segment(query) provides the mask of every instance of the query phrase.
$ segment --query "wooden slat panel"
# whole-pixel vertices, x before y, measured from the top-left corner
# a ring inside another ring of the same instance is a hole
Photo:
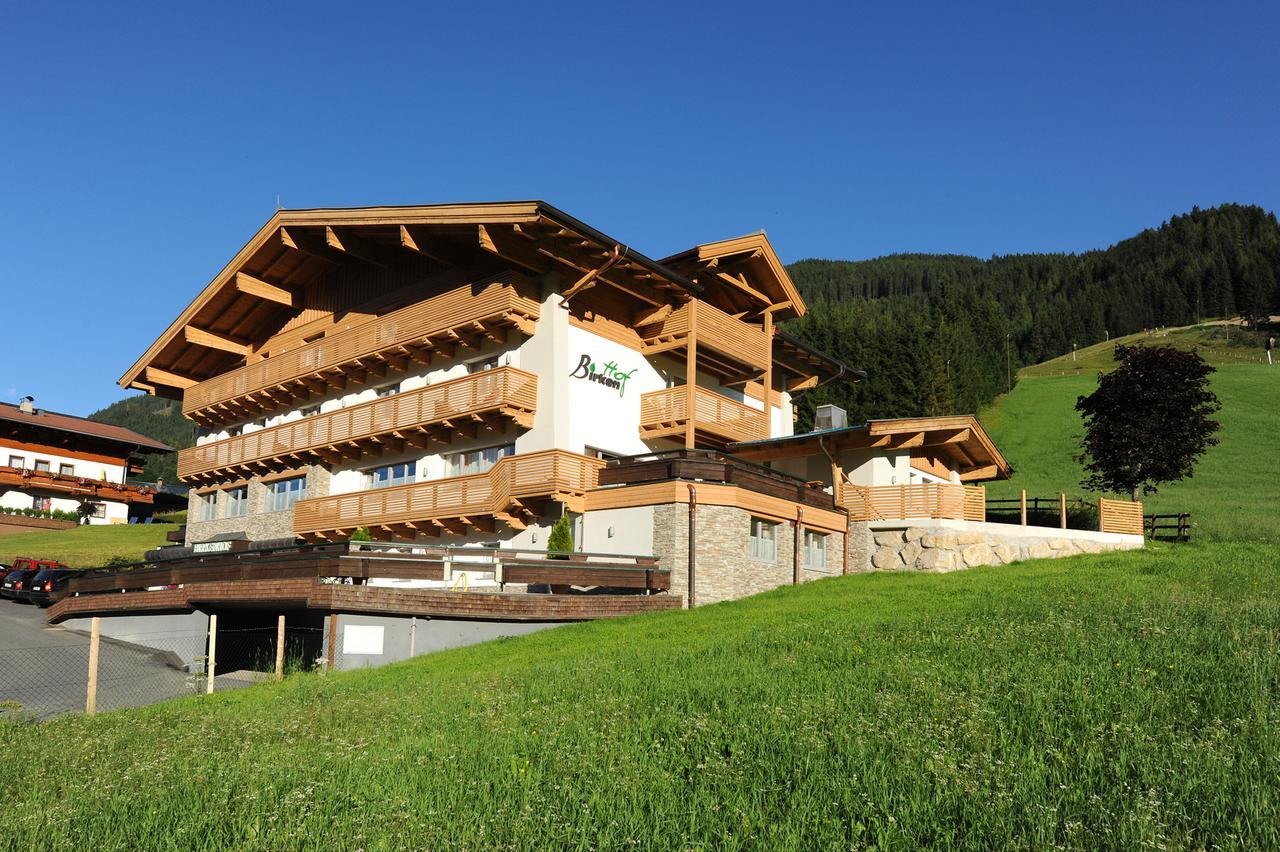
[[[295,505],[294,528],[297,534],[323,533],[366,526],[418,523],[429,524],[432,520],[491,515],[502,512],[515,500],[527,498],[581,496],[596,485],[596,472],[605,462],[558,449],[502,458],[488,473],[302,500]]]
[[[695,389],[695,429],[715,436],[726,441],[747,441],[768,438],[768,427],[764,412],[723,396],[702,386]],[[682,430],[687,420],[687,394],[684,385],[641,395],[641,436],[678,427]]]
[[[986,518],[986,493],[985,486],[964,486],[964,516],[966,520],[984,522]]]
[[[1121,501],[1099,498],[1099,518],[1100,530],[1104,532],[1135,535],[1142,535],[1144,531],[1144,525],[1141,502]]]
[[[769,340],[763,329],[732,316],[705,302],[692,300],[661,320],[637,329],[647,348],[660,346],[688,337],[695,311],[698,344],[746,366],[763,370],[767,367],[772,356]]]
[[[964,486],[951,484],[925,483],[906,485],[867,487],[842,483],[841,499],[854,521],[892,520],[912,518],[964,519],[975,520],[969,497]]]
[[[418,426],[436,424],[451,418],[493,412],[515,416],[535,413],[537,397],[537,376],[514,367],[501,367],[441,383],[227,439],[182,450],[179,454],[178,476],[183,479],[224,470],[234,466],[260,462],[273,469],[296,466],[297,461],[285,458],[291,454],[306,455],[332,445],[381,436]]]
[[[420,342],[425,338],[468,327],[477,322],[503,324],[515,317],[537,319],[540,309],[534,286],[520,275],[481,285],[467,285],[425,300],[306,345],[230,371],[187,388],[184,394],[183,411],[188,415],[231,400],[362,358]]]

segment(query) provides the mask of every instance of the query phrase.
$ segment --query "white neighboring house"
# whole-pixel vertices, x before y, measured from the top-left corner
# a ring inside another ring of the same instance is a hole
[[[152,489],[125,483],[129,474],[141,472],[142,454],[174,451],[171,447],[124,428],[36,408],[29,397],[18,405],[0,403],[0,509],[76,512],[85,502],[94,508],[88,519],[91,524],[127,523],[132,506],[135,514],[147,514],[155,496]]]

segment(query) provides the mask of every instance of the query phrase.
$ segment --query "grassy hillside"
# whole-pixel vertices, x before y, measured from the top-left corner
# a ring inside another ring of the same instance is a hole
[[[1276,847],[1280,842],[1280,788],[1273,783],[1280,754],[1280,666],[1275,629],[1280,620],[1279,546],[1257,543],[1189,546],[935,575],[875,574],[832,579],[699,610],[574,626],[430,656],[369,672],[295,676],[284,683],[89,718],[66,717],[7,740],[0,772],[9,842],[15,848],[654,848],[1047,847],[1138,848]]]
[[[195,440],[195,428],[193,423],[182,416],[180,403],[143,394],[123,399],[90,415],[88,419],[124,427],[166,444],[177,450],[192,446]],[[161,453],[146,456],[146,464],[141,479],[148,482],[163,479],[171,483],[177,482],[176,471],[177,453]]]
[[[140,562],[144,552],[164,544],[166,532],[177,528],[169,524],[80,526],[73,529],[10,534],[0,536],[0,563],[9,564],[16,555],[56,559],[74,567],[99,567],[115,556],[124,556]]]
[[[1272,474],[1272,461],[1280,456],[1280,368],[1235,359],[1242,357],[1235,347],[1220,346],[1201,349],[1219,368],[1212,378],[1212,388],[1222,401],[1220,443],[1205,455],[1192,479],[1160,487],[1158,494],[1144,498],[1145,510],[1163,513],[1191,511],[1195,533],[1215,539],[1265,538],[1275,535],[1274,509],[1280,505],[1280,478]],[[1084,428],[1074,407],[1077,398],[1094,390],[1098,370],[1113,369],[1113,344],[1084,349],[1073,366],[1070,357],[1025,369],[1015,390],[982,415],[983,421],[1016,469],[1013,481],[987,484],[989,497],[1014,496],[1024,486],[1030,495],[1053,496],[1061,490],[1071,495],[1082,495],[1083,470],[1075,460]],[[1200,327],[1173,333],[1157,342],[1188,345],[1204,339],[1221,341],[1221,327]],[[1137,334],[1125,340],[1153,342]],[[1247,357],[1257,357],[1257,350],[1245,350]]]

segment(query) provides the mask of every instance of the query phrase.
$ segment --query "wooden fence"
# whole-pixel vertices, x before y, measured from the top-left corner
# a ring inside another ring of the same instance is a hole
[[[870,521],[918,518],[966,520],[985,521],[985,489],[981,486],[967,486],[938,483],[921,483],[906,485],[866,487],[843,483],[841,490],[841,500],[853,521]]]
[[[1184,513],[1157,515],[1148,515],[1144,517],[1144,526],[1147,537],[1154,540],[1161,539],[1184,542],[1189,541],[1190,533],[1190,513]]]
[[[1098,498],[1099,529],[1103,532],[1136,535],[1144,535],[1144,521],[1141,502],[1111,500]]]

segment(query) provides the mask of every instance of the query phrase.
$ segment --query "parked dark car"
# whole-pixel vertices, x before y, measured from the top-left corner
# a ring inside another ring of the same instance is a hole
[[[77,572],[71,569],[61,568],[45,568],[32,576],[28,582],[24,583],[24,588],[18,592],[19,599],[36,604],[41,607],[49,607],[53,601],[54,595],[65,589],[68,582]]]
[[[27,586],[29,581],[37,572],[31,569],[17,568],[8,573],[0,585],[0,597],[16,600],[23,589]]]

